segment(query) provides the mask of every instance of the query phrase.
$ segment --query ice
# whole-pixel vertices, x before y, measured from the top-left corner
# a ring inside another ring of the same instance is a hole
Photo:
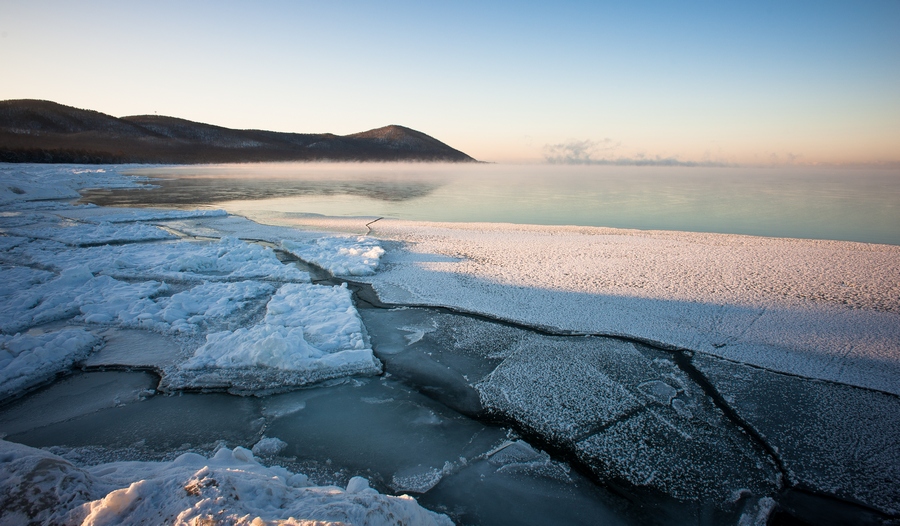
[[[287,251],[306,261],[313,263],[337,276],[360,276],[373,275],[378,267],[380,259],[385,252],[376,239],[362,236],[348,237],[333,236],[320,238],[307,243],[291,241],[282,241],[282,247]]]
[[[371,282],[383,301],[447,306],[560,331],[627,336],[669,347],[690,349],[783,372],[877,389],[900,394],[898,348],[900,340],[900,247],[838,241],[781,239],[719,234],[625,230],[604,228],[489,224],[418,223],[384,219],[370,225],[375,238],[403,244],[383,257],[385,263],[375,276],[358,278]]]
[[[269,296],[274,288],[271,284],[252,281],[229,283],[214,282],[204,283],[173,295],[150,299],[147,294],[137,295],[132,292],[135,286],[123,284],[117,288],[125,288],[125,294],[112,294],[119,282],[101,275],[97,280],[105,279],[113,284],[101,292],[94,292],[93,296],[103,300],[81,306],[82,319],[88,323],[113,324],[120,327],[144,328],[164,332],[196,332],[200,326],[209,326],[218,319],[225,318],[245,309],[252,300]]]
[[[102,367],[117,366],[141,369],[152,369],[158,371],[172,367],[184,354],[183,343],[170,336],[136,329],[124,329],[110,328],[98,334],[105,340],[103,347],[89,356],[84,362],[85,367]]]
[[[150,374],[143,373],[112,371],[103,372],[76,373],[58,381],[24,398],[9,402],[0,415],[0,431],[4,437],[77,418],[102,410],[136,402],[154,394],[159,379]]]
[[[72,396],[72,414],[67,418],[43,425],[31,425],[30,419],[16,424],[24,429],[7,435],[5,439],[37,447],[91,448],[97,445],[119,453],[112,458],[149,459],[169,458],[171,452],[188,449],[209,452],[223,441],[229,444],[250,446],[258,441],[264,430],[258,401],[251,397],[237,397],[220,393],[196,394],[185,393],[168,396],[155,391],[128,395],[127,385],[121,388],[118,403],[103,406],[98,402],[90,401],[91,393],[83,391],[79,386],[94,382],[88,378],[81,382],[48,387],[48,398],[63,399]],[[96,411],[77,411],[76,407],[84,407],[94,403]],[[21,404],[13,407],[29,407],[29,399],[22,399]],[[103,387],[97,395],[107,394],[111,390]],[[91,461],[91,455],[84,454],[85,461]],[[132,373],[143,379],[145,373]],[[82,373],[93,376],[100,373]]]
[[[379,374],[382,367],[367,344],[364,327],[353,305],[347,288],[307,284],[284,284],[269,301],[262,322],[247,328],[210,333],[206,337],[206,343],[196,350],[193,356],[179,367],[179,372],[166,378],[165,383],[170,388],[193,386],[262,390],[302,385],[353,374]]]
[[[165,240],[176,238],[173,234],[154,226],[138,223],[125,225],[102,222],[97,224],[79,223],[39,224],[16,228],[5,228],[8,234],[56,241],[74,246],[86,246],[108,244],[116,244],[128,242]]]
[[[57,245],[50,241],[36,241],[19,244],[7,253],[6,257],[20,262],[52,268],[67,268],[85,265],[91,272],[126,279],[190,280],[229,281],[252,279],[272,281],[288,281],[305,282],[310,280],[308,274],[291,265],[282,264],[271,249],[232,238],[225,238],[215,242],[187,242],[119,245],[115,246],[99,246],[75,249]]]
[[[339,467],[348,469],[352,473],[370,473],[369,478],[397,491],[426,491],[439,482],[442,477],[459,469],[469,460],[484,454],[505,438],[504,431],[468,419],[430,400],[426,397],[390,379],[358,379],[332,387],[300,391],[267,397],[265,403],[268,423],[266,433],[280,438],[288,443],[281,455],[325,461],[335,470]]]
[[[0,440],[4,476],[0,478],[0,508],[4,509],[6,521],[13,520],[92,525],[132,523],[199,523],[211,520],[233,524],[259,524],[277,521],[288,523],[313,522],[320,524],[400,525],[452,525],[448,517],[425,510],[410,497],[382,495],[368,487],[363,478],[354,478],[346,490],[335,487],[309,485],[307,477],[278,466],[265,467],[254,458],[253,453],[241,447],[220,449],[212,458],[187,453],[170,462],[116,462],[87,467],[77,467],[65,459],[43,451]]]
[[[187,219],[212,218],[219,218],[228,216],[226,211],[220,209],[210,210],[171,210],[144,208],[132,209],[106,208],[91,206],[81,206],[74,208],[70,211],[58,212],[57,216],[96,223],[164,222],[168,222]]]
[[[100,341],[96,335],[84,329],[64,329],[40,334],[18,334],[11,336],[0,334],[0,399],[13,395],[28,388],[51,379],[58,373],[67,370],[76,362],[83,360]]]
[[[275,437],[269,437],[263,436],[252,448],[253,455],[268,457],[277,455],[287,447],[287,443]],[[350,491],[351,493],[356,491]]]
[[[565,338],[534,335],[524,341],[489,375],[476,385],[486,410],[514,420],[526,429],[575,454],[603,480],[625,481],[634,488],[643,488],[721,510],[732,509],[731,494],[738,490],[760,498],[778,490],[779,482],[775,465],[741,429],[732,424],[698,386],[663,353],[631,343],[604,338]]]
[[[737,364],[709,356],[698,355],[692,360],[723,395],[727,397],[732,408],[774,448],[793,483],[894,515],[900,513],[900,397],[886,393],[798,378]]]

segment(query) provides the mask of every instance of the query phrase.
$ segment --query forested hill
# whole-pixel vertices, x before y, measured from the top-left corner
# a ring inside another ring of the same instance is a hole
[[[395,161],[476,162],[473,158],[423,133],[402,126],[394,125],[345,136],[323,133],[287,133],[257,130],[237,130],[165,116],[145,115],[118,118],[95,111],[75,108],[48,101],[32,100],[0,100],[0,162],[93,163],[169,163],[175,164],[284,161]]]

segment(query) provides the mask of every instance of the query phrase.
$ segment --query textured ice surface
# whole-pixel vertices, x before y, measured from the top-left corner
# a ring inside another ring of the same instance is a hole
[[[57,241],[71,246],[83,246],[124,243],[129,242],[162,240],[175,238],[175,236],[155,226],[138,223],[130,224],[116,224],[104,222],[94,224],[66,222],[61,222],[53,224],[33,224],[26,227],[12,228],[4,228],[7,234]]]
[[[477,386],[486,409],[513,420],[559,446],[573,451],[602,478],[614,481],[623,480],[636,487],[652,489],[679,499],[696,501],[722,508],[734,505],[734,495],[764,497],[778,489],[777,471],[766,455],[709,400],[704,392],[663,353],[622,341],[596,337],[565,338],[536,336],[518,344],[518,349]]]
[[[0,399],[4,398],[51,379],[59,372],[69,369],[74,363],[84,359],[94,347],[100,343],[100,339],[92,333],[82,329],[65,329],[37,334],[18,334],[11,336],[0,334]]]
[[[189,452],[170,462],[117,462],[88,467],[77,467],[67,460],[47,452],[0,440],[0,454],[4,459],[0,481],[0,509],[4,509],[4,522],[37,520],[41,522],[92,525],[171,523],[264,524],[282,521],[289,524],[347,524],[372,525],[451,525],[450,519],[421,508],[412,497],[383,495],[368,487],[364,479],[354,478],[346,489],[311,485],[305,475],[293,473],[279,466],[265,467],[258,462],[251,451],[241,447],[220,449],[211,459]]]
[[[371,225],[373,237],[403,242],[404,249],[385,254],[379,274],[369,279],[384,301],[446,305],[531,324],[581,332],[625,335],[703,352],[788,373],[900,393],[900,349],[900,247],[836,241],[781,239],[715,234],[624,230],[603,228],[481,224],[416,223],[383,219]]]
[[[240,390],[269,390],[301,385],[353,374],[376,374],[381,372],[381,365],[368,346],[363,325],[353,305],[347,288],[307,284],[284,284],[268,302],[265,316],[259,324],[228,331],[214,332],[206,335],[206,343],[197,349],[189,360],[179,366],[178,372],[167,375],[164,384],[170,388],[232,388]]]
[[[289,252],[304,260],[315,264],[338,276],[359,276],[372,275],[378,267],[380,258],[385,253],[376,239],[362,236],[346,237],[335,236],[316,239],[307,243],[288,241],[282,242],[282,247]]]
[[[770,372],[702,355],[696,355],[693,361],[728,401],[730,406],[776,450],[791,480],[795,484],[895,515],[900,515],[900,398],[894,395],[852,387],[798,378]]]

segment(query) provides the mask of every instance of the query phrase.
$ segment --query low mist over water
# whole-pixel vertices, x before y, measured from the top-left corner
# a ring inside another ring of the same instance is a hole
[[[88,192],[84,200],[105,205],[215,206],[262,221],[276,223],[300,212],[326,215],[391,217],[409,220],[595,226],[745,234],[765,236],[843,240],[900,245],[900,174],[897,170],[793,167],[766,168],[704,167],[412,164],[261,164],[151,168],[133,170],[134,174],[155,177],[159,188],[140,192],[112,190]]]

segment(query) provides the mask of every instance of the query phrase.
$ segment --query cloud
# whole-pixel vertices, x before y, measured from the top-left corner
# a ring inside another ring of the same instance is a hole
[[[698,162],[694,161],[683,161],[675,157],[649,156],[642,153],[632,156],[617,155],[616,151],[621,147],[621,143],[614,142],[611,138],[606,138],[601,141],[585,140],[572,140],[562,143],[544,145],[544,152],[545,161],[552,164],[616,165],[625,166],[729,166],[728,163],[709,161]]]

